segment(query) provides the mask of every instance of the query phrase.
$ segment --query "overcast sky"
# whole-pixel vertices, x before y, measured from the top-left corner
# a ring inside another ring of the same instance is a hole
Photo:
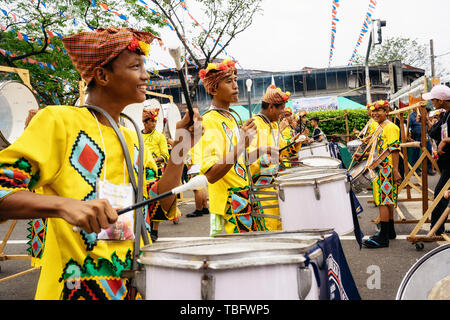
[[[278,71],[298,70],[306,66],[321,68],[328,66],[331,31],[331,0],[263,0],[263,12],[255,17],[252,25],[235,39],[227,50],[229,54],[235,57],[244,69],[252,69]],[[373,18],[387,20],[387,26],[383,28],[383,37],[408,37],[428,45],[431,38],[434,40],[435,56],[450,52],[450,0],[378,0],[377,5]],[[340,6],[337,12],[337,28],[333,61],[331,66],[343,66],[347,64],[351,56],[360,32],[365,15],[368,9],[369,0],[340,0]],[[154,59],[172,67],[174,65],[164,52],[154,49]],[[166,27],[162,34],[167,43],[174,43],[174,34]],[[436,58],[450,71],[450,54]],[[365,54],[369,37],[367,33],[357,53]],[[187,0],[188,5],[194,14],[196,8],[192,8],[195,2]]]

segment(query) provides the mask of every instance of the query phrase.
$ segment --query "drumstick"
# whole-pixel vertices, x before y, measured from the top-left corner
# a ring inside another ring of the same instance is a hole
[[[303,135],[301,135],[297,140],[291,143],[280,149],[279,148],[279,153],[280,153],[284,150],[296,144],[305,140],[306,140],[306,137]]]
[[[205,175],[197,175],[186,183],[180,186],[176,187],[169,191],[168,191],[150,199],[145,200],[129,206],[125,208],[118,210],[116,214],[120,215],[146,205],[150,203],[155,202],[172,195],[176,195],[185,191],[189,190],[200,189],[204,188],[208,186],[208,181]],[[74,232],[80,232],[81,230],[77,225],[72,228]]]
[[[193,125],[193,109],[188,89],[186,82],[186,80],[183,73],[181,64],[180,60],[181,54],[181,49],[182,48],[179,47],[175,48],[169,48],[169,52],[170,54],[174,60],[182,88],[183,93],[185,97],[186,102],[190,118],[191,119],[189,125]]]

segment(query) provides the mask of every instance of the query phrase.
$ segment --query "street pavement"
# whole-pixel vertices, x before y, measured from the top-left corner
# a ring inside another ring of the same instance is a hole
[[[407,223],[405,224],[396,224],[397,239],[390,241],[390,248],[374,249],[360,248],[352,234],[341,236],[341,242],[348,263],[360,294],[363,300],[394,300],[398,289],[403,278],[414,263],[429,251],[437,247],[440,243],[432,242],[425,243],[423,250],[417,251],[415,245],[405,240],[417,223]],[[185,192],[179,203],[179,207],[182,214],[178,225],[168,221],[160,224],[158,242],[182,237],[209,237],[209,215],[193,218],[186,218],[186,214],[194,211],[193,192]],[[0,282],[0,300],[33,300],[39,275],[39,269],[30,273],[5,282]],[[378,211],[373,204],[367,202],[372,199],[371,193],[360,193],[358,198],[364,210],[358,217],[362,232],[367,237],[373,235],[376,231],[376,225],[372,222],[378,215]],[[16,226],[5,248],[5,254],[26,254],[27,230],[27,221],[19,221]],[[29,269],[29,262],[25,260],[0,261],[0,279]],[[399,207],[407,219],[420,219],[422,215],[422,202],[400,202]],[[10,222],[0,225],[0,238],[2,240],[11,223]],[[439,178],[438,175],[429,177],[429,188],[433,190]],[[426,234],[430,226],[426,224],[419,234]],[[419,195],[413,189],[412,196]],[[405,197],[403,192],[400,197]],[[333,204],[329,203],[331,209]]]

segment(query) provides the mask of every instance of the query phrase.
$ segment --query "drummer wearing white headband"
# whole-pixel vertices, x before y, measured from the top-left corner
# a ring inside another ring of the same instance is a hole
[[[435,140],[438,145],[438,159],[437,161],[441,174],[440,178],[435,188],[434,192],[435,196],[439,194],[446,183],[450,178],[450,88],[444,85],[439,85],[432,88],[430,93],[423,94],[422,97],[426,100],[431,100],[435,109],[444,109],[445,113],[438,122],[433,125],[429,131],[430,137]],[[449,203],[449,200],[443,197],[433,211],[431,218],[431,229],[435,225],[439,218],[445,210]],[[436,233],[438,235],[442,234],[445,230],[444,224],[443,223],[438,229]]]

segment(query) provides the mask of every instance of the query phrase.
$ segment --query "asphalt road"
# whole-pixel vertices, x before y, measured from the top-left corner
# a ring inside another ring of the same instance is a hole
[[[414,222],[406,224],[396,224],[397,239],[390,242],[389,248],[371,250],[363,248],[361,250],[351,234],[340,238],[350,268],[362,299],[367,300],[394,300],[401,281],[413,264],[425,254],[440,244],[435,242],[425,243],[423,251],[417,251],[414,245],[406,240],[406,236],[408,236],[416,225]],[[207,237],[209,233],[209,215],[193,218],[186,218],[186,214],[194,211],[194,205],[192,199],[192,193],[186,192],[179,206],[183,215],[180,219],[180,223],[176,225],[170,222],[161,222],[159,230],[159,236],[161,240],[174,237]],[[34,298],[35,290],[39,274],[39,269],[23,276],[4,282],[0,282],[0,300],[29,300]],[[373,204],[367,203],[371,198],[370,193],[357,195],[365,211],[359,215],[359,220],[362,231],[366,236],[370,236],[377,230],[372,221],[378,216],[378,211]],[[5,254],[26,254],[27,221],[19,221],[10,238],[5,250]],[[0,261],[0,279],[13,274],[29,269],[29,261],[21,260]],[[407,219],[420,219],[422,212],[421,203],[401,202],[399,207]],[[0,234],[1,240],[10,226],[10,222],[0,225]],[[438,181],[438,176],[431,176],[428,181],[431,190]],[[379,272],[379,281],[374,284],[373,279],[374,272]],[[418,234],[426,234],[427,230],[421,230]]]

